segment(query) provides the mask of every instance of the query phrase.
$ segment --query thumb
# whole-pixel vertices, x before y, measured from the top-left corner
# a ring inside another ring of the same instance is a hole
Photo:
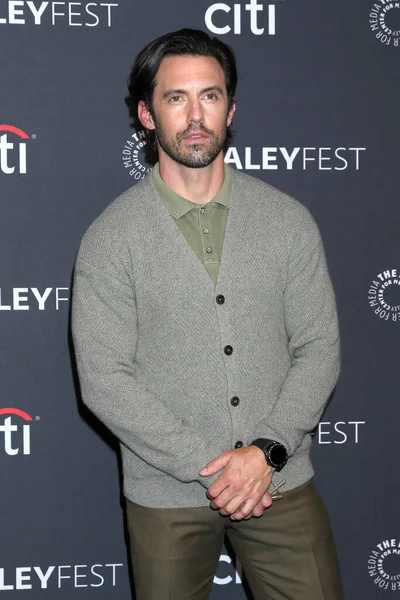
[[[211,461],[198,473],[202,476],[210,476],[216,473],[226,466],[231,456],[231,451],[226,451]]]

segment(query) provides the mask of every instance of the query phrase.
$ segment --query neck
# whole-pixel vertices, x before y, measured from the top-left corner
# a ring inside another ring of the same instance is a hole
[[[160,175],[165,184],[173,191],[181,196],[194,203],[203,204],[207,203],[213,199],[217,194],[222,186],[224,179],[224,165],[223,154],[222,151],[217,157],[209,166],[202,168],[192,168],[186,167],[178,163],[162,152],[159,155],[159,163]]]

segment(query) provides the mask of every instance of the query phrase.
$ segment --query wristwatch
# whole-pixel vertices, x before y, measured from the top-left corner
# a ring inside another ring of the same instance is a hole
[[[278,473],[286,465],[288,458],[288,454],[285,446],[278,442],[277,441],[260,438],[253,441],[250,445],[254,445],[261,449],[264,453],[267,464],[274,468]]]

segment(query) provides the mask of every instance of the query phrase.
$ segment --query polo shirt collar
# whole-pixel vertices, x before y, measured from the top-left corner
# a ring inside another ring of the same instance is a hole
[[[171,190],[164,182],[160,176],[159,163],[157,162],[152,171],[151,176],[154,184],[166,203],[173,216],[177,219],[186,214],[195,207],[204,206],[190,201]],[[228,165],[224,164],[224,182],[216,196],[211,201],[222,205],[229,209],[230,199],[231,201],[232,181],[232,176],[231,169]]]

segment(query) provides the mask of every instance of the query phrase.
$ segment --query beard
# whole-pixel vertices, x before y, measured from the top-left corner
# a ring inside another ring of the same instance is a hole
[[[201,124],[192,123],[185,131],[177,133],[175,139],[169,138],[157,119],[153,116],[156,139],[162,149],[171,159],[184,166],[191,168],[202,168],[206,167],[212,163],[223,149],[227,135],[227,127],[226,124],[220,136],[213,131],[206,128]],[[184,144],[184,137],[191,133],[192,131],[201,132],[209,137],[201,143]]]

